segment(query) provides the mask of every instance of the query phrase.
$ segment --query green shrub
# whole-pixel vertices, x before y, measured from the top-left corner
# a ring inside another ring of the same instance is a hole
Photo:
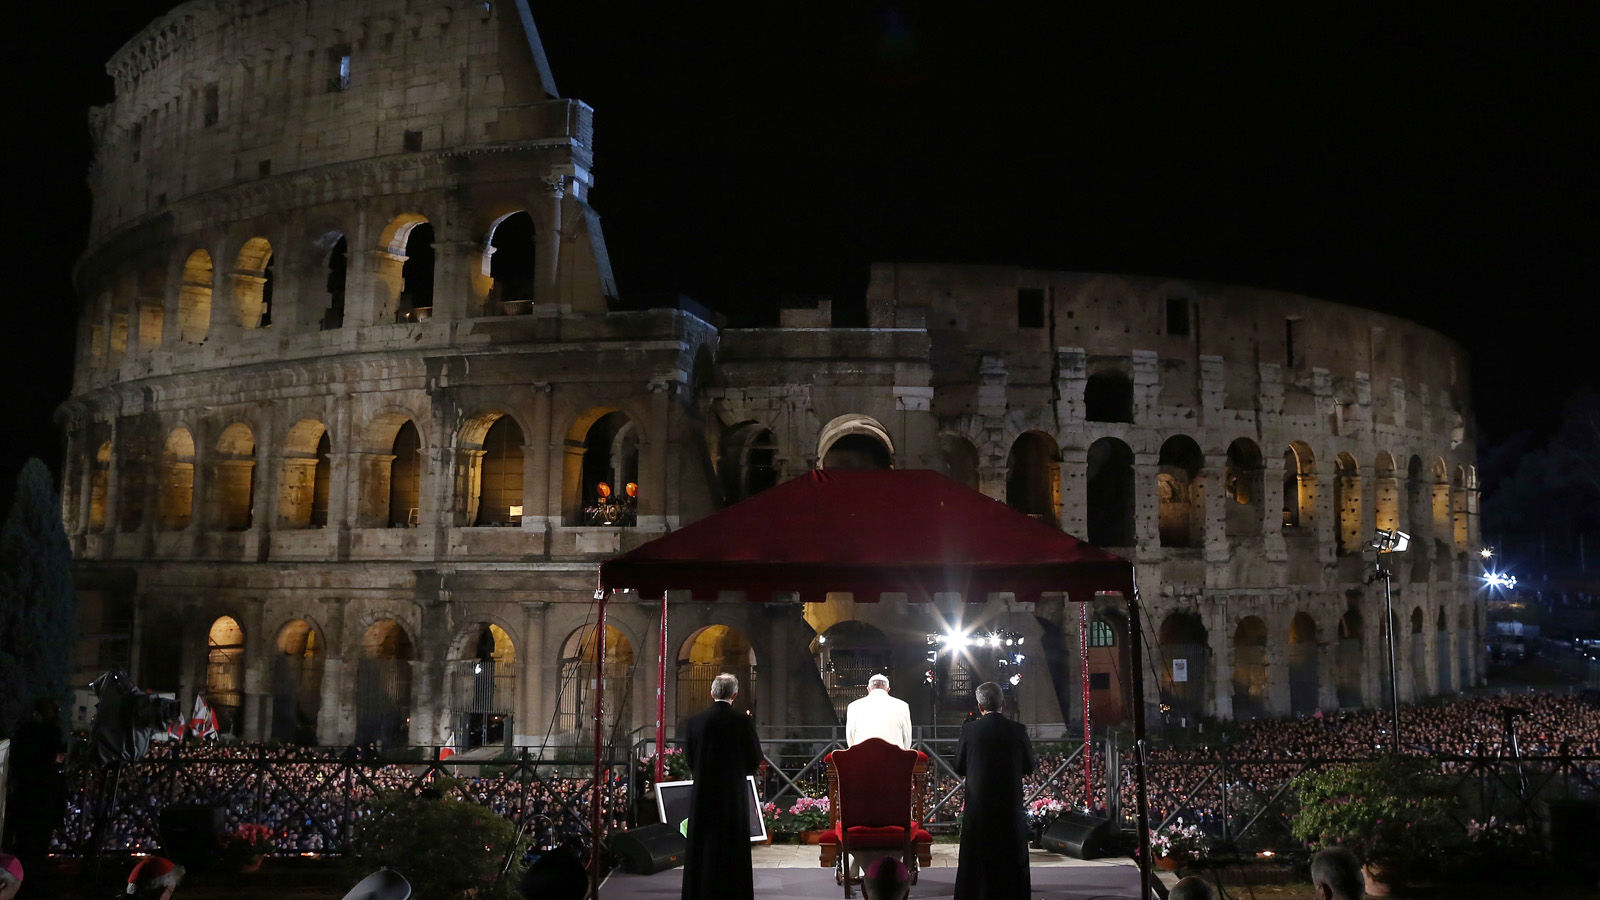
[[[496,882],[502,862],[517,840],[517,830],[510,822],[481,806],[458,798],[459,783],[449,779],[438,779],[420,797],[404,791],[384,793],[372,806],[372,812],[356,824],[351,850],[364,873],[386,865],[400,871],[412,884],[413,896],[435,898],[480,897],[511,897],[519,872],[515,864],[506,878]]]
[[[1448,815],[1454,804],[1448,789],[1428,762],[1404,757],[1390,757],[1377,762],[1337,765],[1318,771],[1305,771],[1293,780],[1300,807],[1292,822],[1295,837],[1315,847],[1344,846],[1364,862],[1404,873],[1415,873],[1437,862],[1456,830]]]

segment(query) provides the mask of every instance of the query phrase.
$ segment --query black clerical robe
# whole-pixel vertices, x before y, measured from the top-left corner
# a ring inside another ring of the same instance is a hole
[[[1022,778],[1034,769],[1035,762],[1024,726],[997,713],[988,713],[964,724],[954,763],[956,773],[965,777],[965,799],[954,897],[958,900],[1027,900],[1031,893],[1028,866],[1028,833],[1022,799]]]
[[[694,781],[682,891],[682,900],[753,900],[753,887],[746,775],[757,773],[763,757],[753,720],[725,702],[713,702],[711,708],[689,719],[686,725],[686,753]]]

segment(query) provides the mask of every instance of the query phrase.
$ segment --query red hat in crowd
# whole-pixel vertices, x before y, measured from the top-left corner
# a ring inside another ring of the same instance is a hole
[[[166,858],[151,855],[135,865],[130,874],[126,890],[126,895],[133,895],[146,890],[176,883],[184,875],[184,870]]]

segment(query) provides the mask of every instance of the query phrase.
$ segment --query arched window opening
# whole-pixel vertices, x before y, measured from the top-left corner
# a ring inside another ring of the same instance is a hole
[[[1229,445],[1225,467],[1225,483],[1228,500],[1225,521],[1226,534],[1230,537],[1249,537],[1261,534],[1263,515],[1264,475],[1264,461],[1259,447],[1250,439],[1240,438]]]
[[[293,529],[326,527],[329,477],[328,457],[330,445],[326,429],[316,420],[306,419],[298,422],[291,428],[285,441],[285,454],[279,491],[279,527]]]
[[[1424,628],[1425,618],[1423,611],[1420,606],[1413,609],[1410,619],[1410,659],[1409,674],[1412,686],[1411,699],[1416,700],[1428,693],[1426,682],[1427,676],[1425,638]]]
[[[524,439],[519,425],[509,416],[502,415],[494,421],[484,436],[479,499],[475,526],[510,526],[520,524],[523,505]]]
[[[1342,708],[1360,708],[1363,704],[1362,687],[1364,627],[1361,615],[1356,605],[1358,601],[1352,600],[1346,613],[1340,618],[1335,664],[1335,673],[1338,705]]]
[[[1405,519],[1410,531],[1417,535],[1425,534],[1424,527],[1428,517],[1428,500],[1429,490],[1423,462],[1420,457],[1413,455],[1408,462],[1406,481],[1406,504]]]
[[[822,461],[822,469],[892,469],[892,459],[887,447],[873,437],[865,434],[845,434],[829,447]]]
[[[1104,647],[1111,647],[1116,645],[1115,632],[1110,624],[1100,619],[1095,619],[1090,624],[1089,647],[1093,648]]]
[[[463,749],[508,744],[511,736],[516,696],[516,654],[510,635],[497,624],[479,623],[474,633],[470,635],[461,657],[452,661],[454,685],[458,705],[456,731],[463,743]]]
[[[364,633],[356,673],[356,743],[362,746],[375,745],[381,749],[408,746],[412,696],[412,673],[411,662],[414,657],[413,643],[405,629],[394,619],[382,619],[371,624]]]
[[[387,524],[391,527],[416,527],[419,523],[419,505],[422,464],[420,434],[412,421],[408,420],[401,425],[393,442]]]
[[[1160,674],[1163,705],[1171,708],[1166,711],[1167,724],[1183,726],[1189,725],[1208,712],[1209,678],[1211,672],[1209,637],[1199,615],[1186,609],[1170,613],[1163,621],[1158,632],[1158,652],[1162,665]]]
[[[197,343],[206,340],[209,330],[214,279],[214,269],[211,256],[202,248],[190,254],[185,263],[180,288],[178,315],[178,338],[182,341]]]
[[[1336,458],[1335,497],[1339,525],[1336,537],[1336,550],[1339,555],[1349,555],[1360,552],[1364,542],[1361,492],[1362,488],[1358,465],[1352,455],[1341,452]]]
[[[1319,680],[1318,675],[1318,630],[1314,619],[1305,612],[1297,612],[1290,624],[1288,658],[1291,714],[1297,716],[1309,715],[1318,709]]]
[[[1436,459],[1432,468],[1432,520],[1435,537],[1441,541],[1451,532],[1451,510],[1450,487],[1447,468],[1443,459]]]
[[[871,624],[857,620],[845,620],[836,623],[827,629],[812,642],[811,648],[824,686],[832,702],[838,724],[845,723],[848,703],[865,695],[867,681],[874,674],[892,675],[892,645],[882,631]],[[963,692],[969,706],[971,696],[979,681],[968,681],[965,669],[957,665],[959,672],[948,672],[950,654],[941,654],[939,663],[947,668],[939,673],[942,699],[959,703]],[[947,683],[954,679],[962,682],[953,687]]]
[[[584,437],[581,467],[581,495],[585,504],[582,515],[582,525],[630,527],[636,523],[639,486],[638,455],[639,432],[635,423],[624,412],[614,411],[601,416],[589,427]]]
[[[1458,466],[1455,471],[1451,487],[1450,500],[1451,526],[1454,549],[1458,552],[1466,552],[1469,548],[1470,522],[1468,498],[1469,488],[1465,467]]]
[[[1374,472],[1374,511],[1373,524],[1375,530],[1386,531],[1400,529],[1399,496],[1399,483],[1393,458],[1388,452],[1380,452],[1375,459]]]
[[[193,502],[195,445],[190,432],[184,428],[176,428],[169,435],[162,454],[159,491],[159,528],[164,531],[181,531],[189,526],[192,516]]]
[[[1103,438],[1091,444],[1087,456],[1087,535],[1089,543],[1102,547],[1133,547],[1137,542],[1135,526],[1135,479],[1133,454],[1128,445],[1114,438]]]
[[[107,505],[110,471],[112,459],[112,446],[109,441],[101,444],[96,453],[94,464],[91,474],[89,522],[89,532],[102,532],[106,526]]]
[[[1316,467],[1314,455],[1308,445],[1298,441],[1290,444],[1284,454],[1283,495],[1283,527],[1310,529],[1314,522],[1314,512],[1317,493]]]
[[[739,691],[733,702],[735,708],[748,714],[755,714],[756,656],[748,640],[741,632],[724,625],[713,625],[694,631],[680,647],[677,657],[677,716],[680,721],[704,709],[709,703],[711,682],[718,674],[726,672],[738,677]]]
[[[271,325],[272,269],[273,249],[265,237],[255,237],[245,242],[236,259],[232,275],[233,295],[238,324],[247,330]]]
[[[1058,528],[1061,491],[1060,478],[1060,456],[1054,440],[1041,432],[1026,432],[1013,443],[1007,462],[1006,504],[1019,512]]]
[[[579,747],[594,748],[592,731],[597,650],[594,626],[587,626],[571,634],[564,643],[561,655],[560,695],[558,701],[558,730],[574,736]],[[626,730],[632,719],[632,680],[636,655],[629,639],[613,626],[606,625],[605,654],[601,669],[606,699],[604,707],[606,718],[602,724],[607,749],[618,747],[626,738]]]
[[[405,241],[404,260],[400,273],[401,288],[397,313],[397,321],[414,321],[426,318],[431,315],[433,304],[435,263],[434,234],[432,226],[426,222],[420,222],[411,227]]]
[[[1160,451],[1157,475],[1159,540],[1163,547],[1190,548],[1202,546],[1204,539],[1205,523],[1204,478],[1200,475],[1204,462],[1204,457],[1197,443],[1187,436],[1177,435],[1164,442]]]
[[[1133,419],[1133,385],[1127,375],[1118,371],[1104,371],[1089,375],[1085,387],[1085,417],[1087,421],[1132,423]]]
[[[511,315],[530,312],[535,298],[536,271],[535,262],[535,231],[532,217],[525,211],[519,211],[501,218],[491,227],[484,254],[484,269],[493,281],[488,295],[492,313]]]
[[[944,467],[944,473],[958,483],[975,490],[979,489],[979,459],[976,447],[964,436],[952,434],[940,434],[941,457]],[[1059,466],[1057,479],[1059,484]]]
[[[1240,621],[1234,636],[1233,693],[1233,709],[1235,721],[1263,718],[1267,713],[1267,672],[1266,653],[1267,629],[1263,620],[1254,616],[1249,616]]]
[[[255,442],[251,430],[242,423],[234,423],[224,430],[218,441],[214,480],[218,510],[217,524],[221,529],[235,531],[247,530],[252,527],[253,519],[252,511],[254,499]]]
[[[306,620],[296,619],[285,624],[279,632],[273,670],[272,738],[277,741],[302,745],[315,745],[317,741],[317,722],[320,711],[324,654],[320,634]]]
[[[721,443],[721,460],[718,468],[726,501],[731,502],[751,496],[775,485],[778,479],[777,456],[777,443],[772,431],[757,423],[746,423],[729,430]]]
[[[237,734],[243,691],[245,645],[242,630],[233,617],[223,616],[215,620],[210,627],[207,639],[207,661],[205,673],[205,692],[207,701],[216,713],[218,731],[225,734]]]
[[[321,330],[332,330],[341,328],[344,320],[346,287],[348,271],[348,240],[344,235],[337,232],[332,232],[322,238],[324,242],[332,239],[328,255],[325,288],[329,302],[320,323]]]

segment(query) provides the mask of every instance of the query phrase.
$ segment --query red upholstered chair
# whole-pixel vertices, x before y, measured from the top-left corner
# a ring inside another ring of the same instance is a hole
[[[851,876],[853,855],[868,850],[888,850],[898,855],[911,873],[912,883],[916,883],[920,865],[930,865],[932,837],[919,823],[927,756],[919,751],[905,750],[875,737],[846,750],[835,751],[826,757],[829,775],[832,826],[823,834],[819,848],[822,865],[835,864],[837,883],[843,884],[846,897],[852,897],[851,886],[860,880]]]

